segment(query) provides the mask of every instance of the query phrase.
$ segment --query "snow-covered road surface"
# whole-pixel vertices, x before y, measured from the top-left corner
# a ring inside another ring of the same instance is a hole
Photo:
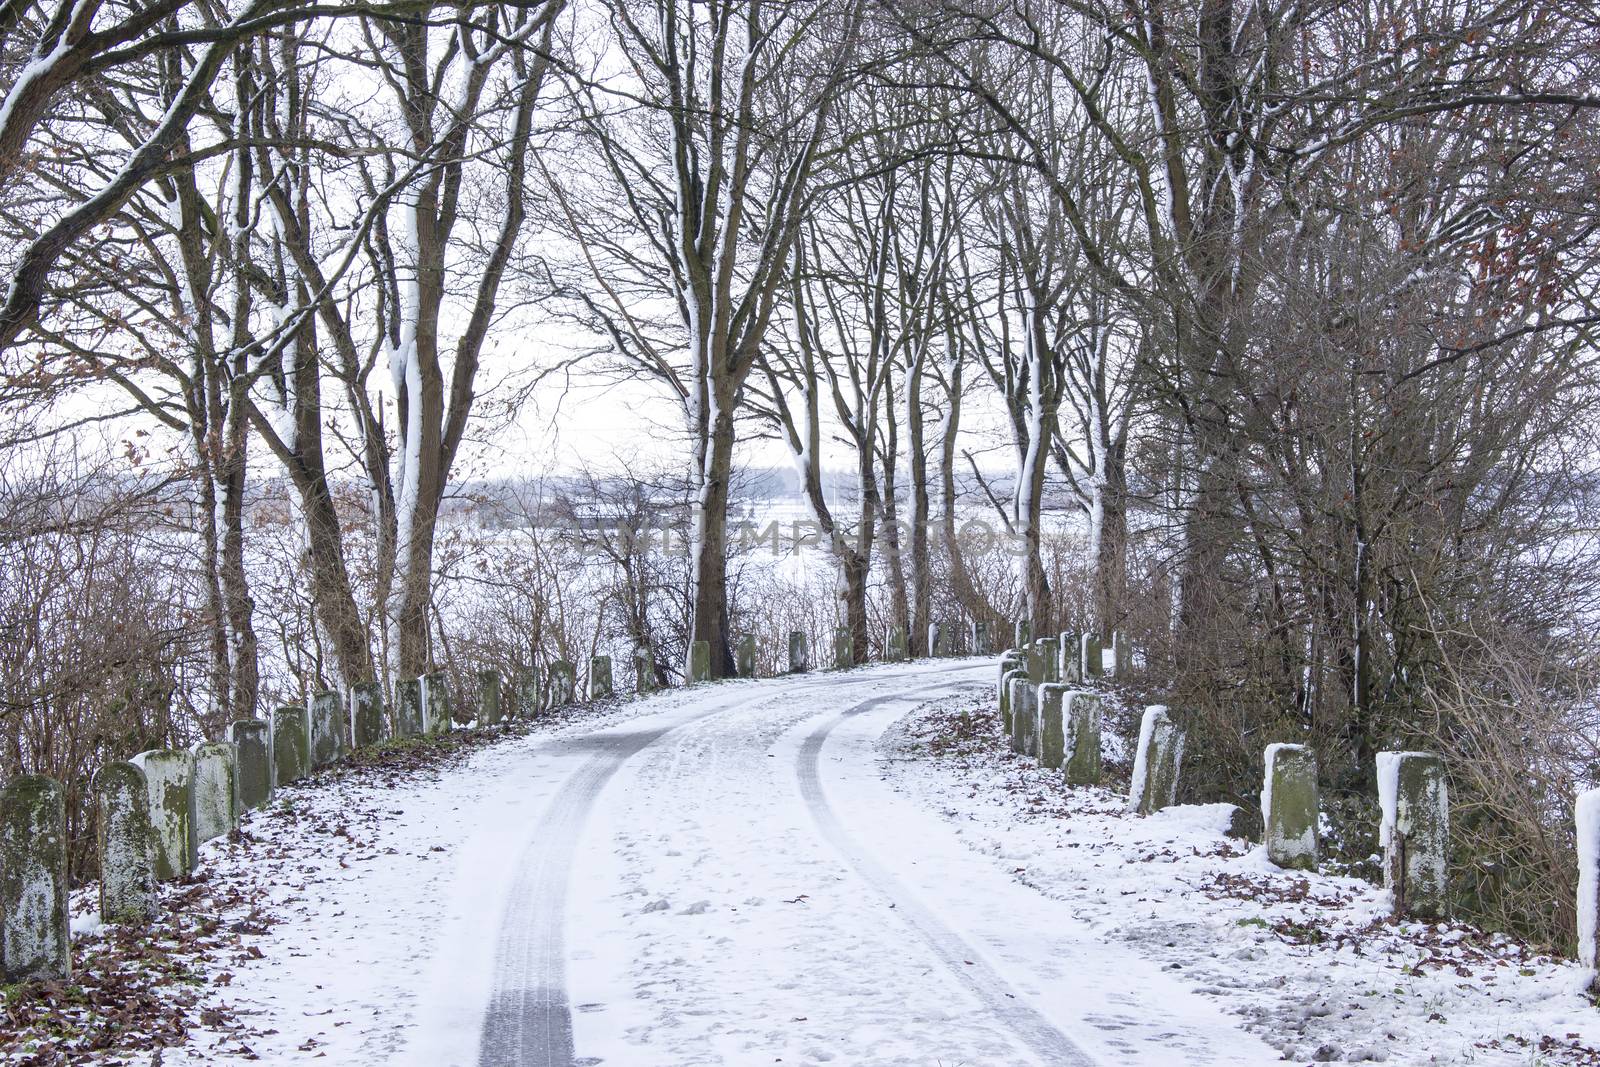
[[[468,827],[429,974],[419,991],[406,1059],[420,1065],[932,1064],[1278,1063],[1278,1054],[1238,1028],[1235,1020],[1120,946],[1102,946],[1075,934],[1072,916],[965,847],[944,819],[909,803],[883,783],[871,741],[926,698],[991,681],[992,665],[967,660],[714,687],[669,712],[535,746],[497,769],[514,790],[491,789],[461,820]]]

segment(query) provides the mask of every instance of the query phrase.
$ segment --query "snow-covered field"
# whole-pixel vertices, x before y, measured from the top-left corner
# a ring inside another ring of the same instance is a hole
[[[443,757],[420,752],[283,790],[273,808],[249,816],[237,840],[208,844],[198,881],[167,891],[175,909],[153,954],[84,924],[81,956],[128,973],[161,972],[136,995],[153,999],[124,1032],[74,1040],[74,1008],[58,1012],[52,1047],[104,1061],[159,1063],[528,1064],[1208,1064],[1380,1060],[1396,1063],[1595,1063],[1582,1045],[1597,1034],[1579,970],[1455,928],[1384,926],[1378,890],[1354,880],[1281,873],[1223,834],[1225,807],[1184,807],[1138,821],[1104,790],[1072,790],[1003,749],[991,703],[993,668],[987,661],[940,661],[711,686],[583,711]],[[29,1063],[24,1042],[12,1041],[6,1058]]]

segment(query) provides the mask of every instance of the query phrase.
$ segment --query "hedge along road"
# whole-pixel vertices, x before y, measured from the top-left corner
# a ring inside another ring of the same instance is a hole
[[[543,812],[514,834],[492,826],[463,846],[459,894],[483,897],[457,909],[471,918],[446,931],[406,1058],[413,1063],[479,1065],[898,1064],[1278,1063],[1278,1055],[1125,946],[1101,946],[1072,936],[1073,917],[964,844],[952,824],[901,799],[880,780],[873,740],[922,701],[957,692],[993,693],[990,661],[926,662],[715,686],[673,711],[561,741],[564,777]]]

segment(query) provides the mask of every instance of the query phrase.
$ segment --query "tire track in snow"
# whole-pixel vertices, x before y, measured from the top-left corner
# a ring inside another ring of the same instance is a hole
[[[598,732],[564,743],[595,749],[595,753],[569,777],[529,835],[528,844],[520,858],[496,954],[493,991],[482,1022],[478,1067],[573,1067],[576,1059],[569,992],[566,986],[564,924],[572,865],[587,819],[605,785],[628,760],[671,733],[711,716],[793,698],[798,694],[857,686],[861,681],[847,676],[807,684],[764,687],[761,693],[715,705],[686,720],[651,729]],[[907,669],[913,679],[975,670],[966,668]]]
[[[911,928],[957,978],[1044,1063],[1056,1067],[1092,1067],[1099,1062],[1011,989],[1010,985],[968,943],[933,914],[842,827],[823,791],[819,771],[819,754],[830,733],[849,718],[897,702],[915,703],[915,695],[948,688],[947,683],[869,699],[842,711],[813,730],[801,744],[796,764],[801,793],[823,837],[847,860],[867,883],[893,902],[896,915]]]

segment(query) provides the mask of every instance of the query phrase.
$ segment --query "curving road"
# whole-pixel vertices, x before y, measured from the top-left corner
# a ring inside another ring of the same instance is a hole
[[[554,777],[537,816],[483,831],[467,893],[482,882],[482,903],[467,906],[499,918],[461,926],[431,993],[438,1018],[458,1021],[424,1036],[414,1062],[503,1065],[926,1064],[1266,1064],[1279,1056],[1124,945],[1104,945],[1077,935],[1067,910],[1013,880],[1004,868],[967,847],[949,821],[910,804],[882,782],[874,740],[922,701],[965,690],[988,692],[994,672],[988,661],[936,661],[851,672],[714,686],[634,723],[530,748],[529,784]]]

